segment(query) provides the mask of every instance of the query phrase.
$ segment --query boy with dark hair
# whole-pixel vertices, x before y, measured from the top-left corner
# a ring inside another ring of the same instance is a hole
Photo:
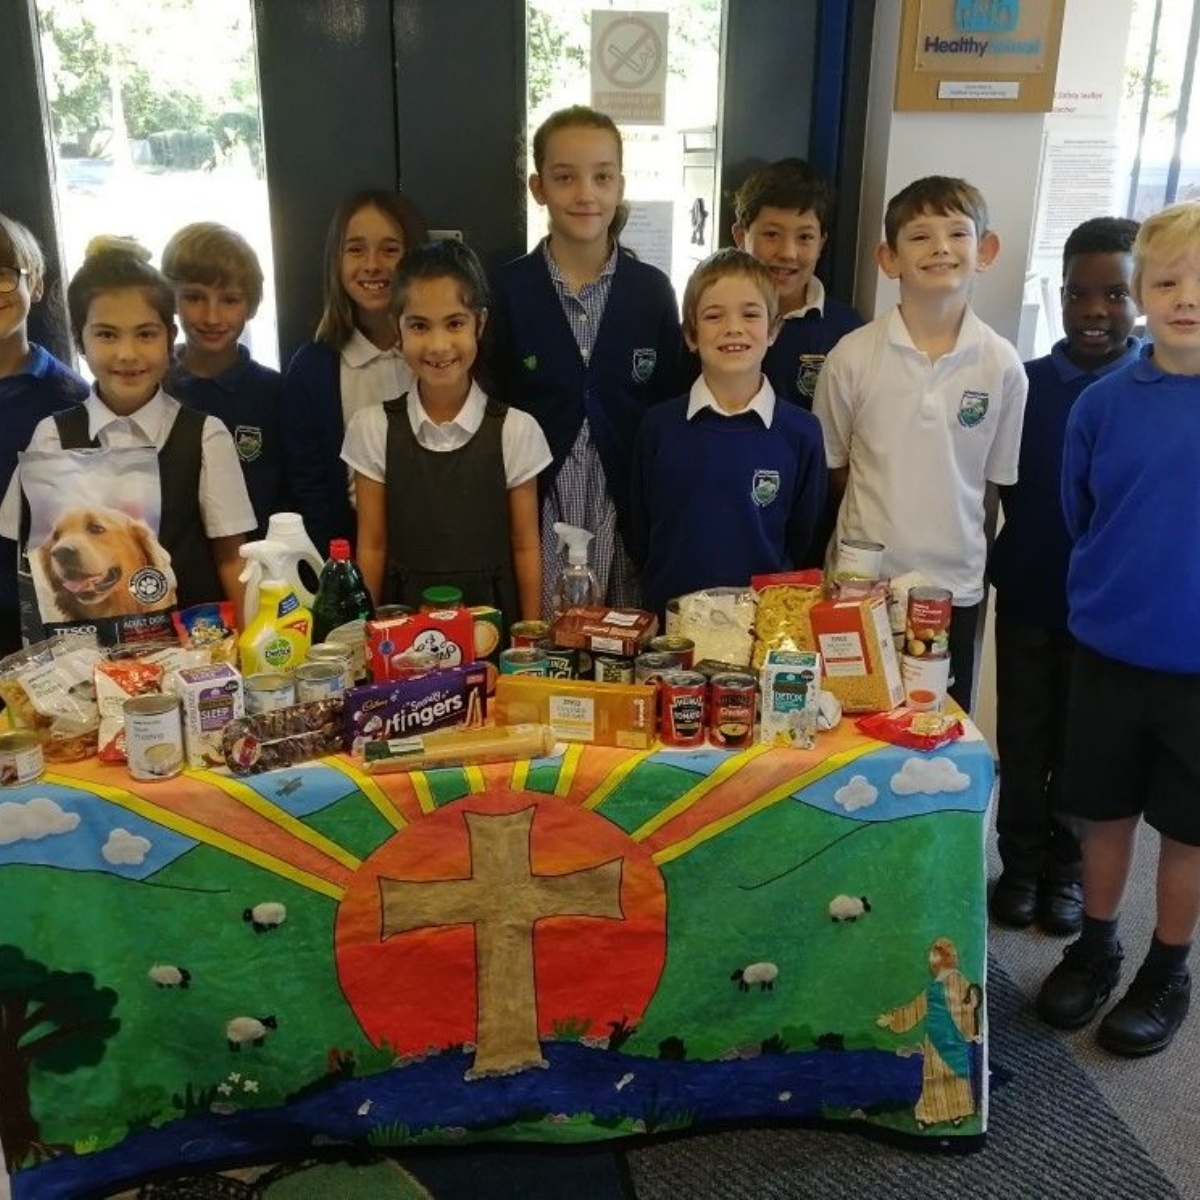
[[[993,485],[1015,484],[1027,380],[1015,348],[976,317],[968,302],[974,277],[988,268],[999,253],[999,239],[988,227],[987,208],[977,188],[960,179],[937,176],[915,181],[890,200],[885,217],[886,240],[877,248],[877,260],[886,275],[899,280],[900,302],[896,309],[844,337],[830,354],[819,380],[814,409],[822,424],[832,493],[840,500],[836,537],[884,544],[883,576],[917,570],[933,584],[951,590],[954,605],[949,635],[953,698],[968,711],[972,702],[976,633],[986,562],[985,499]]]
[[[826,356],[842,336],[864,323],[851,307],[828,296],[814,270],[827,238],[834,205],[834,191],[805,160],[789,157],[756,170],[737,191],[734,198],[735,223],[732,230],[736,245],[753,255],[769,269],[777,291],[781,324],[762,366],[777,395],[811,409],[817,380]]]
[[[162,260],[163,272],[174,287],[178,317],[185,339],[165,383],[165,390],[191,407],[222,420],[232,436],[258,525],[250,540],[263,537],[270,514],[288,508],[281,442],[281,408],[282,378],[280,373],[254,361],[239,340],[248,321],[256,314],[262,298],[263,274],[255,251],[240,234],[215,222],[198,222],[180,229],[165,246]]]
[[[1063,250],[1062,322],[1065,335],[1046,356],[1025,364],[1029,383],[1017,483],[999,489],[1005,518],[989,560],[989,577],[996,591],[997,738],[1000,774],[996,822],[1003,870],[991,895],[991,916],[1002,924],[1022,928],[1035,921],[1043,931],[1058,935],[1078,932],[1082,921],[1082,888],[1079,843],[1071,830],[1059,820],[1067,698],[1073,642],[1067,627],[1066,579],[1071,544],[1061,508],[1063,442],[1071,409],[1085,387],[1136,359],[1140,344],[1132,333],[1138,310],[1131,293],[1132,249],[1139,223],[1124,218],[1100,217],[1085,222],[1070,233]]]
[[[670,598],[706,587],[746,584],[753,575],[787,569],[805,558],[825,500],[826,477],[820,428],[813,415],[796,405],[779,403],[761,365],[777,322],[777,291],[770,272],[750,254],[729,247],[701,262],[688,281],[683,300],[683,329],[688,346],[698,354],[703,372],[688,394],[652,407],[644,417],[635,448],[631,484],[631,555],[640,569],[644,606],[661,614]]]
[[[1191,996],[1187,957],[1200,913],[1200,628],[1194,602],[1200,591],[1200,234],[1200,202],[1169,207],[1143,222],[1133,248],[1132,292],[1145,315],[1149,342],[1136,360],[1098,380],[1076,401],[1067,426],[1063,463],[1063,507],[1072,544],[1067,581],[1070,630],[1076,641],[1067,720],[1063,811],[1080,821],[1084,914],[1082,932],[1044,982],[1036,1004],[1043,1021],[1062,1029],[1082,1028],[1100,1011],[1119,978],[1123,954],[1117,934],[1118,916],[1141,818],[1160,832],[1156,885],[1156,925],[1149,952],[1126,994],[1099,1022],[1097,1042],[1121,1057],[1153,1054],[1168,1046],[1186,1016]]]

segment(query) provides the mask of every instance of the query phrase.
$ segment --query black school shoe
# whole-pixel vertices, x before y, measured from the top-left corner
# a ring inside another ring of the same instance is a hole
[[[1014,928],[1026,928],[1033,922],[1039,899],[1039,881],[1036,874],[1027,874],[1005,869],[995,884],[989,904],[989,911],[993,920],[1000,924]]]
[[[1078,867],[1070,868],[1055,867],[1047,869],[1037,881],[1034,919],[1041,930],[1049,934],[1060,936],[1078,934],[1082,927],[1083,917],[1083,890]]]
[[[1125,1057],[1139,1057],[1153,1054],[1167,1048],[1187,1015],[1190,999],[1190,973],[1167,974],[1142,966],[1124,996],[1104,1017],[1097,1029],[1097,1042],[1107,1051]]]
[[[1098,950],[1077,939],[1065,949],[1062,959],[1043,982],[1036,1001],[1038,1014],[1044,1022],[1056,1028],[1067,1030],[1077,1029],[1087,1024],[1107,1001],[1119,978],[1123,954],[1119,944],[1113,952]]]

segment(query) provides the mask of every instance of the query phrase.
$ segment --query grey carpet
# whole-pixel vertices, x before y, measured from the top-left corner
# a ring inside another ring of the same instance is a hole
[[[626,1158],[639,1200],[802,1200],[872,1200],[876,1197],[970,1196],[972,1200],[1054,1197],[1058,1200],[1136,1197],[1140,1200],[1178,1200],[1179,1194],[1061,1041],[1037,1021],[1014,982],[994,962],[988,967],[992,1070],[1007,1082],[993,1089],[986,1147],[977,1154],[937,1157],[899,1149],[850,1134],[791,1129],[749,1130],[687,1137],[630,1150]]]

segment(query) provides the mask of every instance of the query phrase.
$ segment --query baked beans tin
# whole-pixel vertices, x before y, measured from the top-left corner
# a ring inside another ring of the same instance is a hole
[[[325,644],[335,644],[349,646],[352,652],[355,681],[364,681],[368,678],[366,648],[366,619],[357,619],[334,628],[327,636]]]
[[[296,687],[296,702],[300,704],[327,699],[342,695],[345,690],[343,665],[339,663],[325,662],[308,662],[296,668],[293,674]]]
[[[634,659],[621,656],[602,654],[594,654],[593,659],[594,678],[597,682],[630,684],[634,682],[635,670]]]
[[[0,733],[0,787],[17,786],[33,782],[41,776],[44,770],[44,758],[40,738],[35,731],[18,730]]]
[[[564,679],[574,679],[580,677],[580,663],[582,652],[576,649],[568,648],[548,647],[545,651],[547,658],[547,676],[551,678]],[[590,655],[588,661],[590,667]]]
[[[549,672],[549,656],[543,648],[532,646],[519,646],[502,651],[499,656],[499,672],[503,675],[547,676]]]
[[[694,659],[695,645],[692,639],[679,635],[667,634],[654,637],[650,641],[647,648],[649,652],[658,653],[669,653],[678,655],[681,669],[690,671],[693,665]]]
[[[636,658],[634,664],[634,682],[638,684],[658,684],[666,672],[683,670],[682,655],[677,652],[646,652]]]
[[[325,642],[309,646],[306,662],[322,662],[333,663],[341,668],[343,677],[343,686],[347,689],[356,685],[356,679],[353,648],[345,643]]]
[[[882,561],[885,548],[884,544],[870,541],[842,538],[838,543],[835,573],[836,578],[843,580],[874,580],[880,578],[882,573]]]
[[[914,587],[908,593],[904,652],[914,657],[946,657],[949,652],[949,629],[952,613],[952,593],[948,589],[936,587]]]
[[[515,623],[510,627],[510,644],[512,648],[529,647],[543,647],[548,645],[551,634],[551,628],[548,622],[537,620],[529,620]]]
[[[389,661],[389,681],[414,677],[438,669],[440,662],[437,654],[431,651],[408,649],[392,656]]]
[[[296,689],[291,675],[280,672],[261,672],[244,677],[245,708],[247,715],[255,715],[296,704]]]
[[[753,742],[757,685],[754,675],[739,673],[721,673],[713,676],[710,681],[708,738],[711,745],[725,749],[740,749],[748,746]]]
[[[678,670],[665,673],[660,684],[661,712],[660,740],[665,746],[690,747],[701,745],[705,739],[705,701],[707,682],[703,675],[694,671]]]
[[[132,778],[146,782],[156,781],[178,776],[184,767],[184,748],[181,704],[178,695],[141,695],[127,700],[123,705],[127,771]]]

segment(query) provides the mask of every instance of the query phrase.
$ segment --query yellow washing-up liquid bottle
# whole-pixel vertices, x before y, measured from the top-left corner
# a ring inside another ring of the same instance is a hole
[[[244,676],[261,672],[289,671],[304,663],[311,642],[312,628],[312,612],[300,603],[290,582],[274,578],[261,580],[258,589],[258,612],[238,639],[239,660]]]

